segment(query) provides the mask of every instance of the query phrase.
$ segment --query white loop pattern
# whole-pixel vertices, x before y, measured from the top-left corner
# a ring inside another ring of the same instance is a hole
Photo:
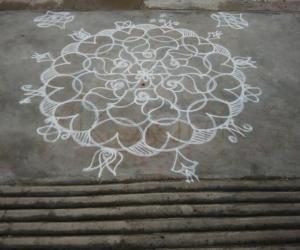
[[[75,41],[63,48],[59,57],[54,58],[47,53],[35,57],[41,61],[51,61],[51,66],[40,75],[44,86],[35,91],[30,85],[23,88],[27,96],[21,103],[29,103],[34,96],[42,96],[40,110],[46,118],[46,125],[38,129],[38,133],[47,141],[54,142],[58,140],[71,138],[80,145],[98,148],[90,165],[85,171],[99,170],[99,178],[105,168],[115,175],[117,167],[123,159],[122,150],[137,156],[147,157],[171,151],[177,154],[171,171],[185,175],[189,183],[198,178],[195,172],[197,162],[188,160],[179,150],[191,144],[201,144],[209,142],[215,137],[218,130],[225,130],[229,132],[229,140],[237,143],[237,134],[243,136],[253,128],[249,125],[238,126],[233,119],[243,111],[245,101],[257,102],[261,92],[259,88],[251,87],[246,83],[246,78],[242,70],[247,67],[255,67],[251,58],[235,57],[224,47],[212,41],[221,37],[221,32],[210,32],[207,37],[201,37],[191,30],[175,27],[178,23],[160,18],[158,21],[152,19],[150,24],[135,24],[129,21],[115,23],[116,28],[101,31],[93,35],[82,29],[70,35]]]
[[[42,28],[46,28],[54,26],[55,27],[57,27],[61,29],[65,29],[66,24],[72,21],[73,21],[74,17],[70,12],[59,12],[47,11],[47,13],[41,16],[36,17],[34,20],[34,22],[36,22],[38,27]]]

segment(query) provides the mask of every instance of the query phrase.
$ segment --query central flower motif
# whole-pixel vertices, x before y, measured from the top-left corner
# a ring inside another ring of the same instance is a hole
[[[188,145],[206,143],[213,139],[219,129],[226,130],[230,133],[229,138],[233,143],[237,141],[236,135],[251,131],[250,125],[236,126],[234,119],[242,110],[246,101],[257,101],[260,90],[245,84],[246,78],[241,69],[254,66],[250,58],[232,57],[229,51],[222,46],[212,42],[213,36],[201,37],[191,30],[175,28],[173,22],[160,19],[158,24],[133,24],[129,21],[116,23],[116,29],[103,30],[94,35],[81,30],[70,35],[76,41],[63,48],[59,57],[52,60],[52,65],[40,75],[43,85],[39,90],[32,90],[27,85],[24,89],[30,97],[24,98],[23,103],[29,102],[32,96],[42,96],[41,111],[46,117],[46,126],[38,129],[38,133],[44,136],[45,140],[54,142],[60,138],[65,139],[71,138],[80,145],[98,148],[89,167],[84,170],[88,171],[99,169],[99,178],[105,168],[115,175],[117,167],[123,159],[122,150],[138,156],[149,157],[163,152],[174,151],[176,155],[172,170],[185,176],[189,182],[196,178],[195,170],[197,163],[186,158],[180,150]]]
[[[136,79],[140,81],[149,81],[154,77],[149,70],[145,69],[141,69],[143,70],[137,72]]]

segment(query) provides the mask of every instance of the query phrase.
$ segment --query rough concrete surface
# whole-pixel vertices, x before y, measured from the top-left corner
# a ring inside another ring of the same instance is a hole
[[[300,11],[300,0],[238,0],[163,0],[165,1],[157,0],[145,0],[144,4],[147,8],[160,9],[189,9],[212,10],[222,10],[241,11],[245,10],[252,11],[288,11]]]
[[[53,9],[60,10],[64,9],[75,10],[118,10],[151,9],[190,9],[213,10],[259,11],[300,11],[300,4],[299,0],[0,0],[0,10],[12,10],[31,9],[40,10]]]
[[[216,43],[223,45],[235,56],[251,56],[256,61],[257,69],[243,69],[249,83],[262,89],[259,103],[246,103],[244,111],[238,117],[239,121],[251,124],[255,130],[244,137],[240,136],[237,144],[230,143],[225,132],[219,133],[213,141],[202,145],[192,145],[182,151],[188,158],[199,162],[197,173],[200,178],[237,178],[300,177],[300,133],[299,128],[300,118],[299,114],[300,76],[299,68],[300,62],[300,40],[299,14],[255,14],[245,13],[244,18],[250,23],[246,30],[236,30],[226,27],[220,28],[224,34]],[[48,62],[36,63],[31,57],[34,52],[48,52],[57,57],[63,47],[72,42],[69,34],[82,28],[93,34],[101,30],[114,27],[114,22],[119,21],[131,20],[135,23],[144,23],[159,16],[159,11],[127,12],[74,12],[75,20],[67,24],[65,31],[56,27],[38,28],[32,19],[44,13],[40,12],[0,12],[0,59],[0,94],[1,98],[0,113],[1,117],[0,128],[0,182],[5,183],[22,181],[77,180],[96,180],[97,172],[82,172],[82,168],[88,165],[95,151],[93,148],[82,147],[70,140],[60,140],[54,143],[47,143],[35,130],[43,125],[45,117],[40,113],[38,97],[29,104],[22,105],[18,102],[24,98],[21,85],[30,84],[37,88],[41,85],[40,74],[49,66]],[[109,180],[113,178],[136,180],[155,177],[173,178],[177,176],[169,171],[175,155],[171,152],[152,157],[137,157],[130,154],[124,154],[124,160],[118,168],[118,176],[114,177],[108,171],[103,173],[102,180]],[[212,20],[209,13],[179,12],[166,12],[166,18],[179,21],[181,27],[190,29],[203,36],[216,30],[216,22]],[[110,133],[106,129],[103,134]]]
[[[34,9],[38,10],[53,9],[60,10],[64,9],[81,10],[97,10],[95,9],[104,10],[127,10],[140,9],[143,3],[143,0],[84,0],[0,0],[0,10],[15,10]]]
[[[0,248],[4,250],[9,249],[120,249],[128,250],[173,249],[238,249],[299,249],[300,208],[299,203],[300,179],[292,180],[203,180],[192,185],[180,181],[119,183],[96,185],[0,185]]]

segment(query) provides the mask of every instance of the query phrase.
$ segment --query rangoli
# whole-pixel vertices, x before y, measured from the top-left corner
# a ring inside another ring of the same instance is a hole
[[[199,163],[189,159],[181,152],[186,146],[208,143],[216,136],[218,131],[227,131],[229,140],[236,144],[238,135],[244,135],[253,129],[249,124],[238,125],[236,119],[243,109],[246,102],[259,102],[260,89],[249,85],[243,72],[243,68],[256,67],[250,57],[233,57],[229,50],[214,42],[222,36],[221,31],[213,32],[203,37],[188,29],[178,27],[179,23],[165,19],[163,15],[159,20],[153,19],[148,23],[138,25],[130,21],[116,22],[114,28],[100,31],[94,35],[82,29],[70,35],[74,41],[63,48],[59,56],[55,58],[49,53],[35,54],[34,58],[39,62],[50,62],[51,64],[41,75],[42,86],[36,90],[30,85],[23,85],[26,97],[20,103],[30,103],[33,97],[41,97],[40,110],[45,117],[45,125],[36,130],[48,142],[71,139],[83,147],[95,147],[95,153],[89,165],[84,171],[98,171],[99,179],[105,169],[116,176],[118,166],[124,161],[124,152],[143,157],[149,157],[168,152],[174,152],[174,162],[170,164],[172,171],[183,175],[188,183],[197,180],[196,167]]]

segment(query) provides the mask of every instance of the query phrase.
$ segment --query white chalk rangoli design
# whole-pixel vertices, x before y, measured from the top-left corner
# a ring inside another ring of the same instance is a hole
[[[39,63],[41,62],[52,61],[54,60],[52,56],[49,52],[45,53],[41,53],[43,54],[35,53],[32,55],[32,59],[33,59],[37,60],[35,61]]]
[[[248,22],[242,17],[242,14],[233,14],[225,12],[219,12],[211,15],[212,18],[218,22],[217,27],[229,27],[235,29],[243,29],[249,26]]]
[[[123,151],[137,156],[148,157],[167,152],[174,152],[174,160],[171,170],[186,177],[187,183],[198,179],[196,168],[198,162],[188,159],[181,151],[184,147],[207,143],[213,139],[219,130],[226,131],[231,142],[237,143],[237,135],[243,136],[253,128],[248,124],[238,125],[235,118],[241,113],[246,102],[258,102],[261,89],[247,85],[243,68],[256,67],[250,57],[233,57],[226,48],[213,42],[222,35],[219,31],[210,33],[205,37],[201,37],[191,30],[175,27],[179,23],[161,18],[145,24],[135,24],[129,21],[115,23],[115,28],[101,31],[95,34],[90,34],[82,29],[70,35],[74,41],[63,48],[60,55],[56,59],[48,53],[34,55],[38,61],[50,61],[52,65],[42,73],[40,78],[43,84],[38,90],[29,85],[22,86],[26,96],[20,103],[30,103],[33,97],[41,97],[40,110],[45,117],[45,125],[37,129],[38,134],[42,135],[45,141],[50,142],[72,138],[78,144],[85,147],[95,147],[96,151],[89,166],[84,171],[97,171],[100,178],[105,169],[115,175],[117,168],[123,160]]]
[[[73,21],[74,17],[70,12],[60,12],[46,11],[48,12],[44,15],[34,18],[34,22],[36,22],[38,27],[45,28],[53,26],[55,26],[61,29],[65,29],[65,25],[70,22]]]

